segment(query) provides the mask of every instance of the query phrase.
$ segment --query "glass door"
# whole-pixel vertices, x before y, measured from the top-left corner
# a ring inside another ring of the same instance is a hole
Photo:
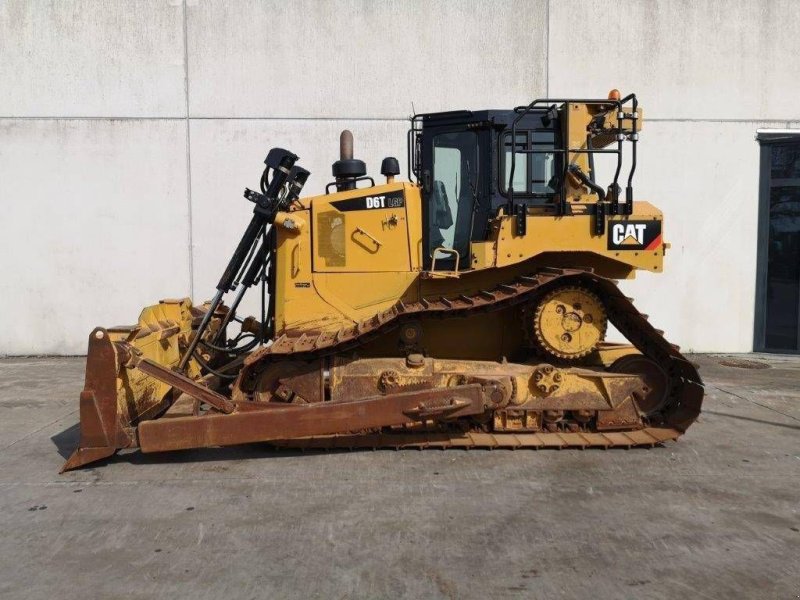
[[[793,353],[800,352],[800,131],[796,133],[788,132],[758,133],[761,144],[761,185],[760,198],[758,274],[755,343],[755,349],[759,351]]]
[[[423,163],[425,187],[425,198],[424,225],[426,229],[424,267],[432,270],[434,257],[436,270],[455,270],[457,264],[459,270],[470,269],[472,260],[470,250],[479,183],[478,174],[478,134],[474,131],[446,129],[436,133],[427,141],[423,154]]]

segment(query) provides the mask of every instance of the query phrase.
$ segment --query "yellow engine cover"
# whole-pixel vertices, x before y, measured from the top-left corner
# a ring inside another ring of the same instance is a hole
[[[400,300],[412,302],[424,297],[475,292],[543,267],[591,267],[602,276],[620,279],[633,277],[637,269],[661,272],[665,248],[661,212],[646,201],[634,202],[632,216],[611,215],[602,234],[595,233],[595,218],[588,203],[576,202],[571,216],[558,217],[544,209],[529,209],[526,235],[516,235],[514,218],[502,215],[492,219],[489,239],[471,244],[470,255],[461,261],[470,265],[457,273],[431,273],[423,270],[423,207],[420,187],[409,183],[394,183],[306,198],[291,214],[295,220],[311,225],[298,228],[281,225],[283,219],[276,220],[277,242],[276,334],[309,331],[333,331],[383,311]]]

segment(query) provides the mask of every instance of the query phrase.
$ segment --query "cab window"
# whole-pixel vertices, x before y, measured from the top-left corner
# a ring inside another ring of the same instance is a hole
[[[451,249],[458,252],[460,268],[467,268],[470,263],[469,247],[471,234],[473,208],[477,187],[478,152],[477,145],[477,135],[473,132],[452,132],[435,135],[433,142],[433,177],[428,204],[428,253],[431,258],[435,256],[438,270],[442,268],[454,269],[455,259],[454,254],[440,251],[436,251],[440,248]]]
[[[506,132],[503,136],[503,151],[501,155],[501,171],[504,175],[501,180],[501,192],[506,194],[511,173],[511,155],[513,150],[515,157],[513,187],[515,195],[539,197],[549,197],[556,193],[556,172],[554,146],[554,132],[550,130],[531,130],[516,133],[516,138],[512,151],[511,132]]]

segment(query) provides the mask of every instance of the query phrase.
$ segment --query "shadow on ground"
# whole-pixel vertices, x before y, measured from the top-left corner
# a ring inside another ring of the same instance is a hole
[[[796,425],[771,421],[736,415],[716,411],[706,410],[701,414],[707,414],[735,419],[763,424],[790,429],[800,430],[800,425]]]
[[[55,445],[60,456],[66,460],[77,447],[80,436],[80,425],[77,423],[54,435],[50,438],[54,445]]]

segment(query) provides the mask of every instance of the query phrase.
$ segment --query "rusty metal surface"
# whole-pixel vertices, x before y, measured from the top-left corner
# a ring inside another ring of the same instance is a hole
[[[87,364],[84,389],[80,396],[80,439],[78,447],[64,464],[60,472],[76,468],[112,455],[117,449],[131,446],[134,441],[124,428],[117,413],[117,361],[115,349],[105,329],[97,327],[89,336]]]
[[[609,369],[613,372],[634,373],[639,375],[643,380],[644,388],[637,396],[637,404],[644,414],[656,413],[663,408],[668,399],[669,385],[669,379],[665,371],[654,361],[642,355],[627,355],[615,361]]]
[[[628,430],[641,428],[642,419],[638,408],[634,400],[633,396],[628,396],[616,407],[614,411],[599,411],[597,414],[596,427],[597,431]]]
[[[199,400],[185,393],[179,396],[179,397],[162,416],[164,419],[180,417],[195,416],[199,415]]]
[[[396,449],[470,449],[474,448],[493,449],[597,448],[653,446],[677,439],[681,434],[673,428],[649,427],[641,430],[621,432],[496,433],[476,432],[455,433],[441,432],[408,432],[349,435],[334,435],[270,442],[277,447],[330,450],[335,449],[387,448]]]
[[[272,344],[253,353],[246,360],[235,386],[247,393],[257,379],[259,370],[277,360],[292,359],[309,359],[346,353],[408,321],[414,321],[423,316],[436,316],[459,317],[482,311],[494,311],[529,302],[560,286],[580,286],[594,293],[603,300],[609,321],[646,357],[653,361],[668,377],[668,395],[660,413],[649,417],[651,425],[673,427],[679,432],[684,432],[699,415],[703,394],[702,382],[695,367],[681,355],[678,347],[669,343],[633,305],[631,300],[623,295],[614,282],[586,270],[546,268],[531,276],[518,277],[513,283],[500,285],[490,290],[480,290],[471,295],[462,295],[452,298],[425,299],[412,303],[401,302],[369,319],[338,331],[311,335],[306,334],[295,337],[283,335]]]
[[[277,401],[284,402],[315,402],[324,400],[323,383],[323,360],[315,360],[310,362],[298,361],[283,361],[274,363],[265,371],[261,373],[252,398],[261,402]],[[241,403],[247,399],[235,389],[233,399]]]
[[[139,425],[139,443],[143,453],[213,446],[221,446],[280,439],[288,435],[301,437],[353,431],[409,423],[420,417],[449,419],[481,413],[484,409],[484,394],[482,386],[476,384],[451,388],[409,392],[347,402],[334,402],[289,405],[264,410],[147,421]]]
[[[148,359],[144,359],[137,362],[135,366],[143,372],[199,400],[208,404],[223,413],[230,413],[234,411],[236,405],[225,397],[180,373],[167,369]]]
[[[535,432],[542,429],[542,412],[537,410],[515,409],[500,409],[493,412],[493,430],[496,432],[513,431],[530,432]]]
[[[112,454],[115,449],[140,444],[145,452],[295,438],[291,445],[341,444],[345,447],[379,446],[407,447],[596,447],[650,445],[677,438],[698,416],[704,392],[696,369],[633,306],[612,281],[580,269],[546,269],[492,289],[450,298],[428,298],[412,303],[399,303],[370,319],[332,333],[284,335],[247,357],[234,387],[234,402],[194,381],[150,361],[140,360],[138,369],[212,406],[221,413],[177,417],[178,408],[166,419],[144,420],[135,430],[130,422],[121,423],[114,396],[117,372],[131,357],[116,357],[112,343],[98,339],[91,341],[86,388],[81,397],[81,445],[64,467],[73,468]],[[632,398],[642,392],[639,374],[593,373],[606,396],[601,404],[580,394],[556,404],[567,368],[541,375],[549,403],[541,402],[542,415],[506,413],[495,423],[507,430],[548,429],[531,433],[489,433],[493,419],[478,421],[470,431],[404,432],[362,431],[399,425],[418,419],[444,420],[503,408],[517,390],[514,375],[505,384],[496,380],[492,394],[503,402],[479,401],[463,391],[472,386],[440,387],[443,382],[411,381],[412,391],[405,390],[392,371],[373,373],[374,377],[342,379],[344,385],[331,396],[346,392],[359,400],[348,402],[340,394],[335,402],[325,401],[324,365],[403,324],[432,316],[455,317],[500,310],[534,301],[559,286],[580,286],[602,297],[609,321],[667,377],[667,396],[660,410],[642,418]],[[300,399],[295,403],[249,401],[264,370],[283,361],[305,361],[314,366],[276,378],[278,396],[285,394],[284,402]],[[431,401],[449,397],[447,406]],[[299,390],[290,387],[294,377]]]

